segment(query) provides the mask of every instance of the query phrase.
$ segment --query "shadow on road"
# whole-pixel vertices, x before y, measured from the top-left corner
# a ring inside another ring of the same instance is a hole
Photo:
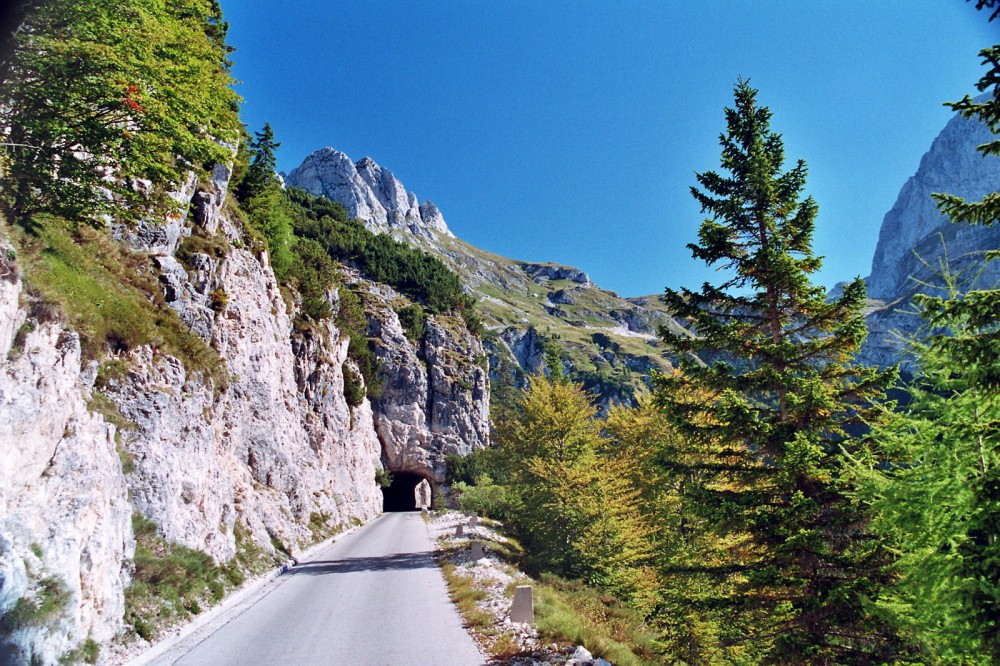
[[[376,557],[361,557],[330,561],[317,561],[300,564],[287,571],[284,575],[288,576],[303,575],[318,575],[370,571],[404,570],[426,568],[433,568],[437,566],[430,551],[412,553],[398,554]]]

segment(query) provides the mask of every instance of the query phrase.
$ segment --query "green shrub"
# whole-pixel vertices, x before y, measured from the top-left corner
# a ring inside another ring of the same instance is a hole
[[[387,469],[381,468],[376,470],[375,475],[375,480],[378,485],[383,488],[387,488],[390,487],[393,481],[393,474]]]
[[[68,588],[62,580],[53,576],[47,576],[38,582],[37,589],[34,595],[22,597],[0,618],[0,632],[8,634],[18,630],[30,627],[51,627],[64,615],[69,606],[72,596]]]
[[[226,291],[220,287],[211,291],[208,296],[209,304],[212,310],[217,313],[221,313],[226,307],[229,301],[229,297]]]
[[[426,328],[426,315],[423,308],[417,304],[411,304],[396,311],[401,324],[409,339],[413,341],[418,341],[423,338]]]
[[[506,520],[513,510],[514,502],[514,497],[506,486],[494,485],[488,477],[480,477],[477,485],[471,486],[459,481],[453,487],[453,491],[459,494],[458,505],[461,510],[474,512],[478,515],[500,520]]]
[[[362,404],[366,394],[364,385],[354,369],[346,362],[342,366],[344,381],[344,396],[349,407],[356,407]]]

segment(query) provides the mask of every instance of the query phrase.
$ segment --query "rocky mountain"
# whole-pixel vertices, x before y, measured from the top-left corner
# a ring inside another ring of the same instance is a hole
[[[286,177],[286,182],[317,196],[323,196],[344,205],[352,216],[365,221],[371,230],[378,232],[383,231],[402,230],[433,239],[435,233],[448,237],[453,237],[436,205],[429,201],[419,204],[415,193],[407,192],[399,179],[366,156],[356,163],[343,153],[328,147],[309,155],[304,162]]]
[[[904,355],[904,337],[916,331],[921,323],[909,298],[914,294],[932,292],[941,282],[940,273],[944,265],[960,276],[964,287],[990,288],[1000,280],[1000,264],[983,262],[984,252],[1000,247],[1000,228],[953,224],[937,210],[932,193],[951,193],[975,202],[1000,189],[1000,160],[984,157],[975,148],[995,138],[983,123],[955,116],[946,125],[923,157],[916,172],[903,186],[893,207],[884,217],[870,275],[866,280],[870,296],[868,321],[871,333],[861,356],[863,362],[890,366]]]
[[[550,263],[513,260],[489,252],[458,239],[447,229],[438,209],[428,202],[416,209],[416,200],[389,171],[367,156],[356,162],[330,147],[314,152],[286,177],[286,184],[338,202],[374,230],[385,232],[443,258],[477,298],[488,331],[485,340],[494,379],[522,381],[524,376],[543,369],[546,346],[557,345],[566,372],[591,390],[602,405],[632,401],[645,390],[649,371],[670,369],[655,333],[660,325],[677,326],[654,297],[628,299],[596,286],[581,269]],[[372,183],[389,184],[376,187]]]
[[[444,477],[444,457],[486,446],[489,436],[489,388],[482,344],[455,315],[430,315],[422,339],[409,340],[396,312],[410,302],[389,287],[350,277],[366,297],[369,343],[380,360],[384,385],[380,397],[351,404],[345,396],[345,373],[359,375],[348,355],[348,337],[330,322],[300,327],[273,273],[266,252],[256,247],[226,200],[230,170],[217,166],[209,179],[192,177],[175,196],[182,212],[166,219],[115,228],[116,241],[93,231],[94,251],[114,255],[102,265],[127,277],[148,276],[149,290],[135,301],[164,331],[158,342],[130,346],[108,341],[110,352],[95,355],[81,335],[30,278],[48,266],[31,251],[32,239],[15,228],[0,224],[0,488],[0,608],[5,614],[0,661],[53,663],[89,640],[103,645],[123,629],[128,588],[136,572],[136,519],[153,525],[160,539],[205,553],[220,564],[295,556],[302,548],[345,527],[375,517],[383,507],[376,475],[387,469],[406,482],[427,478],[435,487]],[[448,239],[447,229],[430,204],[422,207],[380,208],[391,225],[403,219]],[[366,205],[374,210],[398,182],[371,164],[354,173],[372,197]],[[97,307],[121,307],[116,286],[94,291]],[[72,277],[78,283],[106,278],[104,272]],[[172,352],[169,334],[179,336],[181,352]]]

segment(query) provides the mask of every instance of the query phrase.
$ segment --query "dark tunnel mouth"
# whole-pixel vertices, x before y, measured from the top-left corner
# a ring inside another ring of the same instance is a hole
[[[387,487],[382,487],[383,499],[383,512],[394,512],[417,511],[415,491],[418,484],[427,478],[419,474],[411,472],[400,472],[392,471],[392,483]],[[432,483],[432,496],[434,491]]]

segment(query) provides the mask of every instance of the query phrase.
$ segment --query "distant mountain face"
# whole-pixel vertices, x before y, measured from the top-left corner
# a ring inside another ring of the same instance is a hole
[[[930,273],[923,261],[937,267],[937,260],[945,255],[941,245],[943,238],[949,260],[961,266],[980,261],[984,250],[997,247],[1000,230],[953,225],[938,209],[931,195],[936,192],[954,194],[969,200],[981,200],[985,195],[1000,190],[1000,160],[985,158],[975,148],[994,139],[988,128],[981,123],[956,116],[949,121],[922,158],[917,172],[904,184],[892,209],[885,215],[873,261],[871,274],[866,280],[870,298],[892,300],[909,293],[917,286],[913,278],[922,279],[929,277]]]
[[[401,182],[389,171],[366,157],[355,163],[345,154],[328,147],[308,155],[303,163],[286,177],[286,183],[305,190],[313,195],[325,197],[342,204],[352,216],[365,221],[372,231],[406,230],[413,234],[432,238],[435,232],[448,237],[453,237],[437,207],[429,201],[419,204],[415,194],[406,190]]]
[[[886,366],[904,358],[905,337],[917,331],[921,323],[910,300],[915,293],[930,293],[941,283],[939,273],[945,264],[965,282],[965,287],[992,288],[1000,279],[1000,263],[983,261],[985,251],[1000,248],[1000,227],[977,227],[952,223],[938,211],[932,192],[954,194],[971,201],[981,200],[985,195],[1000,190],[1000,159],[982,156],[975,148],[995,138],[982,123],[955,116],[946,125],[923,157],[916,172],[903,186],[893,207],[884,217],[870,275],[866,280],[870,298],[868,319],[870,334],[861,354],[862,362]]]
[[[602,405],[631,402],[645,390],[650,370],[667,371],[670,367],[656,334],[659,326],[677,326],[654,297],[627,299],[594,285],[583,270],[553,263],[510,260],[463,242],[451,233],[438,209],[429,201],[417,207],[416,199],[390,171],[366,157],[356,162],[330,147],[313,153],[285,179],[287,184],[339,202],[374,231],[383,231],[437,255],[459,274],[467,288],[479,298],[479,308],[489,331],[484,342],[489,354],[494,377],[514,375],[516,381],[543,368],[546,347],[555,344],[560,351],[565,371],[591,391]]]

